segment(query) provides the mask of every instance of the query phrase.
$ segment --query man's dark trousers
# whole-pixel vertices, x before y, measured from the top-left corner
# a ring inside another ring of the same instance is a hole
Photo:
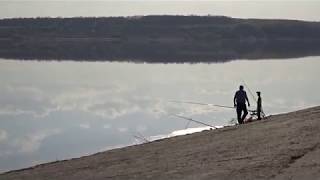
[[[237,104],[236,111],[237,109],[237,117],[239,124],[243,124],[244,120],[248,113],[247,108],[245,103],[239,103],[241,104]],[[242,110],[244,113],[241,118]]]

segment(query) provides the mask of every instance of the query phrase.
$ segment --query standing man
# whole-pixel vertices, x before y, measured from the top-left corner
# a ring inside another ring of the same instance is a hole
[[[261,120],[262,107],[261,92],[259,91],[257,92],[256,92],[258,97],[257,104],[257,112],[258,120]]]
[[[246,100],[248,103],[249,108],[250,106],[250,104],[247,96],[246,91],[242,90],[245,88],[241,85],[239,86],[239,90],[235,93],[234,98],[234,107],[236,107],[237,115],[237,117],[239,124],[243,124],[244,122],[244,120],[248,113],[246,105]],[[243,114],[241,118],[241,116],[243,110]]]

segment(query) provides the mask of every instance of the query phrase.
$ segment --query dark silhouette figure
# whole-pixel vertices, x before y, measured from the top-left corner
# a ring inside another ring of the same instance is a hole
[[[257,114],[258,120],[261,120],[262,106],[261,92],[257,91],[259,92],[256,92],[258,97],[257,104]]]
[[[248,103],[249,108],[250,106],[250,104],[247,96],[246,91],[242,90],[245,88],[241,85],[240,84],[239,90],[235,93],[234,98],[234,107],[236,107],[237,115],[237,117],[239,124],[243,124],[246,117],[248,113],[248,111],[246,105],[246,100]],[[243,110],[243,114],[241,117],[242,112]]]

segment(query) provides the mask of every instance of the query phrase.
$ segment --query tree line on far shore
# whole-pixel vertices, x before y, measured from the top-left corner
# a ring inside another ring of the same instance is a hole
[[[104,60],[162,62],[199,62],[225,61],[240,58],[264,58],[273,57],[282,58],[315,55],[320,55],[320,23],[290,20],[239,19],[221,16],[134,16],[130,17],[112,17],[90,18],[81,17],[73,18],[32,18],[4,19],[0,20],[0,58],[57,60],[61,59],[84,60]]]

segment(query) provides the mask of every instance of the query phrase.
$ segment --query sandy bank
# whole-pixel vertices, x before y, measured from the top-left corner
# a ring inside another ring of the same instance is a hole
[[[186,180],[197,179],[291,179],[319,179],[320,175],[320,106],[299,111],[272,116],[268,120],[264,120],[243,125],[202,132],[189,135],[174,137],[145,144],[108,151],[81,158],[40,165],[23,170],[13,171],[0,175],[0,180],[15,180],[19,179],[28,180],[43,180],[47,179],[58,180],[121,179],[125,180],[132,179],[157,179],[161,180],[174,179],[182,179]]]

